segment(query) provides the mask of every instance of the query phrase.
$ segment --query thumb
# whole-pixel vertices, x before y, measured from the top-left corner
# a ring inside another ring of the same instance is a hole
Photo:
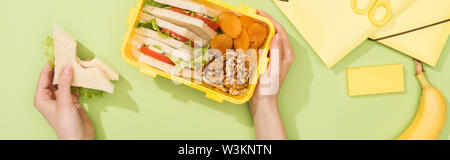
[[[266,71],[267,72],[265,73],[270,75],[270,73],[273,68],[273,67],[277,67],[274,69],[279,69],[279,63],[281,48],[281,42],[280,35],[278,32],[272,39],[270,47],[270,54],[269,56],[270,60]],[[274,61],[276,57],[278,61],[275,64]],[[273,66],[274,65],[276,66]]]
[[[59,73],[58,86],[58,101],[60,101],[67,104],[70,103],[72,103],[72,99],[71,88],[73,77],[73,69],[71,65],[67,65],[69,66],[66,66],[62,69],[60,75]],[[69,103],[66,103],[67,102]]]
[[[274,37],[272,39],[270,47],[271,53],[272,51],[273,50],[279,49],[278,50],[281,48],[281,44],[280,33],[276,33]]]

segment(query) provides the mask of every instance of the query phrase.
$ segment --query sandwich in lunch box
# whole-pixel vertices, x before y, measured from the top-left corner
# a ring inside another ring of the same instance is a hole
[[[182,77],[187,79],[199,81],[220,91],[236,96],[244,94],[247,90],[250,78],[256,70],[258,58],[258,51],[264,43],[268,34],[268,27],[263,23],[246,16],[239,15],[233,12],[220,9],[213,8],[192,0],[147,0],[135,29],[131,52],[138,61],[175,76]]]
[[[221,28],[220,27],[217,22],[217,17],[220,15],[221,11],[204,6],[206,5],[199,4],[193,1],[185,0],[148,0],[146,6],[143,11],[166,20],[173,23],[177,25],[184,26],[192,31],[201,37],[207,40],[211,40],[217,35],[217,31]]]

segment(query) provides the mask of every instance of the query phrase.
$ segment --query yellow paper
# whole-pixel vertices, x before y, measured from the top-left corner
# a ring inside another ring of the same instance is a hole
[[[423,29],[380,41],[378,41],[388,46],[426,63],[434,67],[437,63],[450,33],[449,21],[429,28]],[[417,0],[401,14],[394,18],[382,28],[369,38],[376,39],[415,29],[449,19],[450,19],[450,0]]]
[[[443,48],[444,48],[450,33],[450,22],[442,24],[402,35],[379,41],[379,42],[399,51],[408,55],[414,58],[424,62],[432,66],[436,65],[442,52]]]
[[[404,92],[404,78],[403,65],[399,64],[394,65],[374,66],[369,67],[351,68],[347,69],[347,75],[348,95],[352,96],[368,95],[385,93]]]
[[[411,5],[400,14],[392,18],[390,22],[384,26],[378,31],[370,36],[370,38],[375,39],[411,30],[428,25],[449,19],[450,19],[450,0],[415,0]]]
[[[360,15],[355,13],[351,7],[351,0],[292,0],[288,2],[284,2],[279,0],[274,0],[275,4],[277,4],[282,12],[287,16],[292,23],[315,51],[327,66],[331,68],[365,40],[379,29],[370,22],[367,15]],[[399,14],[415,0],[392,0],[391,4],[393,18],[394,17]]]

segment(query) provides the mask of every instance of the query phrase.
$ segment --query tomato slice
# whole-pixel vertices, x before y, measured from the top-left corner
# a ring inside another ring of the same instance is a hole
[[[191,12],[187,13],[183,10],[179,8],[173,7],[171,7],[170,10],[171,10],[178,13],[185,15],[191,15],[189,13]]]
[[[217,32],[220,28],[219,24],[211,20],[200,15],[196,14],[195,17],[196,18],[202,20],[204,22],[211,28]]]
[[[218,31],[220,28],[220,26],[215,22],[198,14],[195,14],[194,17],[195,18],[202,20],[204,22],[210,27],[216,31]],[[179,8],[173,7],[171,7],[170,10],[171,10],[178,13],[185,15],[191,16],[192,15],[192,11],[187,12],[187,13],[183,10]]]
[[[144,46],[142,46],[140,51],[144,54],[148,56],[152,57],[159,60],[163,62],[171,65],[175,65],[168,57],[152,50]]]
[[[169,35],[175,38],[179,38],[181,42],[185,43],[189,41],[189,39],[185,37],[170,30],[163,28],[160,30],[164,33],[168,32],[171,34]],[[194,47],[195,45],[193,41],[191,41],[191,47]]]

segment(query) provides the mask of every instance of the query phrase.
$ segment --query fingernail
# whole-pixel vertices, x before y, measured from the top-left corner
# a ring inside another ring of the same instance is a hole
[[[278,39],[279,35],[279,33],[277,33],[273,36],[272,40],[274,40]]]
[[[66,66],[65,66],[63,70],[63,74],[71,74],[72,70],[72,66],[70,65]]]

